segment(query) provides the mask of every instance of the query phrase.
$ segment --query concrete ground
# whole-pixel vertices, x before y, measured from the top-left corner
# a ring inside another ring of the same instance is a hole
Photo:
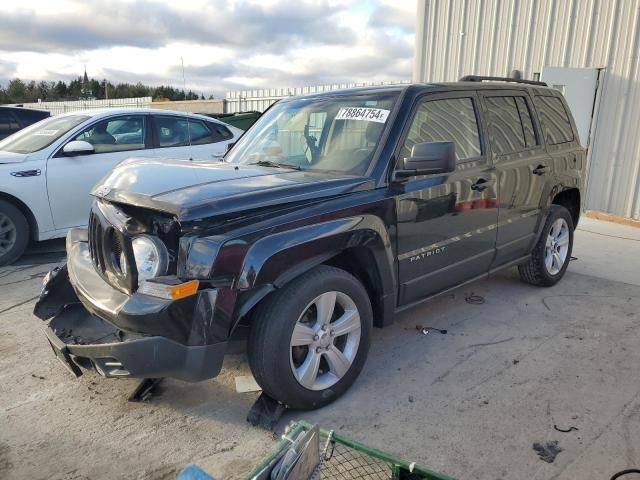
[[[344,397],[318,412],[288,412],[278,426],[280,432],[289,420],[306,419],[401,457],[461,479],[608,479],[621,468],[640,467],[640,230],[584,218],[576,235],[575,257],[564,280],[551,289],[535,288],[520,282],[514,270],[457,290],[454,294],[404,313],[391,328],[375,331],[368,362],[359,380]],[[0,270],[0,479],[35,479],[172,478],[187,463],[196,462],[219,479],[240,478],[275,444],[272,434],[252,428],[244,420],[257,394],[236,394],[233,378],[249,373],[244,354],[229,355],[222,373],[216,380],[193,385],[167,380],[160,394],[145,404],[131,404],[125,399],[136,383],[131,380],[106,380],[88,373],[76,381],[59,366],[41,332],[43,324],[30,314],[44,274],[62,259],[61,242],[49,242],[11,267]],[[563,450],[551,464],[541,461],[532,448],[532,443],[557,440]],[[447,329],[448,333],[418,334],[417,324]],[[468,304],[464,297],[472,293],[484,297],[484,304]],[[554,424],[563,429],[578,428],[565,434],[554,429]]]

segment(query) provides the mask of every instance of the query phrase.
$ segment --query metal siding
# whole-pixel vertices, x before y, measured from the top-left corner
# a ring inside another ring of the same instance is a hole
[[[413,81],[424,82],[454,81],[464,74],[505,76],[513,69],[521,70],[525,78],[531,78],[545,66],[592,68],[605,68],[597,118],[592,135],[586,208],[640,219],[640,136],[637,132],[640,119],[640,0],[419,0]]]

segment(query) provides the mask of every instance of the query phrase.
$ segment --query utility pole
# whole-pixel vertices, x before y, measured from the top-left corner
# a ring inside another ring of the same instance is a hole
[[[108,92],[108,83],[106,79],[104,79],[105,91],[105,99],[107,100],[109,99]]]

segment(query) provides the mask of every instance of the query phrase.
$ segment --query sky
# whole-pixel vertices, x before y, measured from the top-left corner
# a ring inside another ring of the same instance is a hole
[[[222,96],[229,90],[287,87],[352,82],[410,80],[413,59],[416,0],[58,0],[23,0],[3,3],[0,19],[0,84],[17,77],[27,80],[70,80],[82,74],[86,65],[88,76],[98,79],[108,78],[112,83],[125,82],[182,87],[184,62],[184,84],[198,93]]]

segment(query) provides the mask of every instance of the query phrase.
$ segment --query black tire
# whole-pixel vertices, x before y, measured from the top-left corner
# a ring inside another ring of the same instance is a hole
[[[289,407],[299,409],[315,409],[326,405],[339,397],[353,384],[363,367],[369,350],[373,315],[369,298],[364,286],[353,276],[342,269],[321,265],[304,274],[272,294],[259,304],[253,313],[248,342],[248,359],[254,377],[265,393]],[[293,373],[291,340],[294,328],[302,315],[312,311],[311,302],[322,294],[334,291],[347,295],[357,308],[360,319],[360,339],[351,366],[337,382],[325,389],[313,390],[302,385]]]
[[[565,207],[558,205],[551,205],[549,215],[545,223],[539,239],[532,251],[530,259],[525,263],[518,266],[519,274],[524,281],[533,285],[540,286],[553,286],[563,277],[569,264],[572,252],[574,233],[574,227],[572,218],[570,213]],[[545,263],[546,246],[548,237],[552,226],[558,219],[563,219],[568,226],[569,243],[565,261],[557,273],[553,274],[550,272]]]
[[[16,206],[9,202],[4,200],[0,200],[0,219],[5,218],[11,223],[14,229],[13,232],[8,232],[0,233],[0,238],[3,244],[12,240],[12,244],[8,251],[0,254],[0,266],[11,264],[21,256],[29,243],[30,233],[29,225],[27,220],[20,210]],[[2,229],[2,225],[0,225],[0,232]],[[5,249],[1,248],[0,252]]]

